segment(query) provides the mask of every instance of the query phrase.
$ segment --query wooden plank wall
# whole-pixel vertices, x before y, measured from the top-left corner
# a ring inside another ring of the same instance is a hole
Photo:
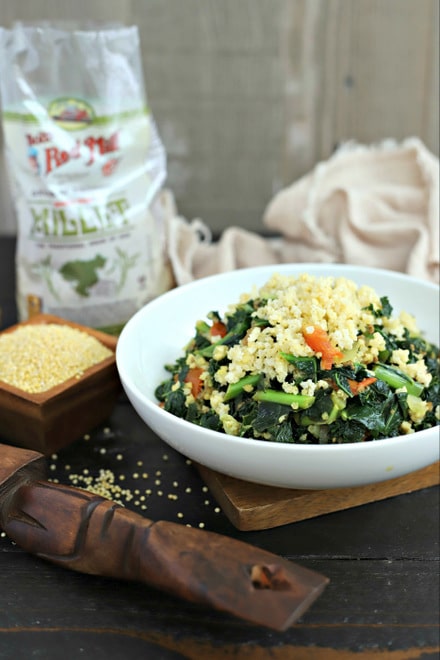
[[[175,194],[181,214],[188,218],[201,217],[215,233],[234,223],[255,230],[262,230],[261,217],[266,205],[276,191],[309,171],[317,162],[328,157],[338,143],[351,139],[367,143],[393,138],[399,140],[416,135],[437,155],[439,150],[438,96],[439,92],[439,0],[74,0],[0,0],[0,25],[9,27],[14,20],[90,18],[138,24],[141,33],[143,66],[149,100],[168,154],[168,184]],[[15,225],[5,175],[5,166],[0,162],[0,232],[14,232]]]

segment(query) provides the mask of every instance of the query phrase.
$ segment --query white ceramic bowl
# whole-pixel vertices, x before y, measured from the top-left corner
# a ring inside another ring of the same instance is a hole
[[[439,427],[404,436],[362,443],[319,445],[280,444],[231,436],[203,428],[174,416],[160,408],[154,395],[155,387],[170,375],[164,368],[165,363],[172,363],[183,354],[183,347],[194,334],[195,323],[213,309],[223,313],[229,304],[238,301],[239,295],[265,283],[274,272],[296,275],[305,272],[317,276],[341,276],[351,279],[359,285],[365,284],[374,288],[379,296],[388,296],[395,314],[404,309],[415,316],[420,328],[429,341],[439,343],[439,290],[437,286],[396,272],[348,265],[304,264],[267,266],[238,270],[202,279],[175,289],[150,302],[133,316],[123,330],[118,341],[116,359],[121,381],[128,397],[138,414],[157,435],[172,447],[194,461],[225,474],[248,481],[287,488],[314,489],[348,487],[383,481],[415,471],[435,462],[439,457]]]

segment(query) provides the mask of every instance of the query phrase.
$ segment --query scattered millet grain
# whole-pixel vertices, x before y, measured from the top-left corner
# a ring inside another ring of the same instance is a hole
[[[115,481],[115,475],[110,469],[100,469],[98,477],[94,478],[87,476],[88,471],[84,470],[83,474],[69,475],[69,478],[75,485],[95,494],[123,505],[133,499],[133,493],[128,489],[122,489]]]
[[[38,393],[43,392],[73,377],[80,378],[87,369],[112,355],[112,351],[102,344],[94,337],[83,331],[66,325],[49,323],[23,325],[12,331],[0,334],[0,380],[29,393]]]
[[[127,469],[126,473],[115,472],[108,468],[99,470],[99,475],[92,469],[84,467],[80,472],[67,462],[60,463],[58,454],[54,453],[51,458],[50,470],[62,469],[66,476],[61,480],[64,484],[66,477],[72,485],[118,503],[123,506],[128,505],[143,512],[154,506],[154,498],[158,497],[175,503],[176,507],[175,515],[180,522],[184,524],[185,515],[180,509],[185,503],[185,494],[192,494],[200,489],[194,489],[175,479],[169,481],[167,470],[155,469],[151,466],[155,478],[151,477],[150,482],[154,480],[156,487],[161,485],[162,489],[145,488],[146,484],[142,484],[139,480],[146,480],[150,478],[147,472],[137,472],[145,463],[139,459],[135,461],[137,468]],[[127,462],[131,463],[122,452],[118,452],[113,458],[122,466]],[[110,452],[104,447],[100,447],[97,452],[104,456],[108,456]],[[205,496],[201,498],[206,507],[211,506],[211,500]],[[193,524],[202,529],[206,526],[203,520]],[[200,490],[203,494],[208,492],[207,486],[202,486]],[[221,512],[221,508],[215,505],[214,511],[217,515]],[[50,482],[59,483],[59,479],[51,478]],[[87,435],[82,439],[89,440],[91,435]],[[191,523],[186,523],[186,527],[192,527]],[[126,482],[125,489],[120,482]],[[169,491],[163,490],[166,485]],[[129,487],[127,482],[131,482],[131,488]]]

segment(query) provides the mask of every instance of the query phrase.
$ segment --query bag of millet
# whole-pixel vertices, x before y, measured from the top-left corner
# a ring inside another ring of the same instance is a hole
[[[17,219],[17,302],[19,319],[24,320],[34,311],[49,313],[110,332],[118,332],[124,324],[141,306],[171,286],[165,247],[165,230],[160,212],[160,193],[166,174],[165,152],[147,103],[141,62],[139,34],[136,27],[110,27],[102,29],[67,29],[49,25],[17,25],[10,30],[0,28],[0,92],[5,149]]]

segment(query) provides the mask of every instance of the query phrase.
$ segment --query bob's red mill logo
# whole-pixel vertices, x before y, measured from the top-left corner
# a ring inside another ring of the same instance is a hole
[[[66,140],[70,147],[65,148],[53,144],[58,142],[50,132],[41,131],[36,134],[26,134],[30,154],[32,153],[35,161],[38,157],[38,162],[33,163],[34,169],[38,167],[38,173],[48,174],[74,159],[81,159],[86,166],[91,166],[103,155],[117,151],[119,147],[117,131],[108,137],[100,135],[88,135],[85,139]],[[62,129],[71,132],[86,128],[94,124],[95,116],[93,108],[87,103],[79,99],[67,97],[54,100],[48,107],[48,113],[52,120]],[[111,174],[112,168],[108,168],[103,174]],[[37,146],[43,148],[37,150]]]

